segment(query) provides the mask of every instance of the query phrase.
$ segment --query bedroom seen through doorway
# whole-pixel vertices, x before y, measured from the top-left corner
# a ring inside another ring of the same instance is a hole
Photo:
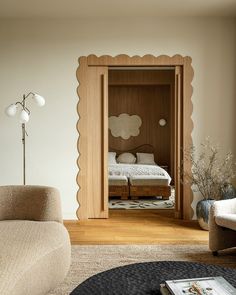
[[[159,212],[166,210],[174,216],[175,202],[175,166],[174,162],[175,154],[175,140],[174,136],[175,124],[175,67],[128,67],[108,68],[108,187],[108,204],[109,210],[159,210]]]

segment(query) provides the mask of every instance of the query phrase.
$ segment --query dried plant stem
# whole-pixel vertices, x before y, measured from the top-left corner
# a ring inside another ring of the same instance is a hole
[[[233,157],[232,153],[227,153],[224,158],[220,158],[219,153],[219,146],[213,146],[208,138],[205,142],[201,144],[202,149],[198,157],[196,155],[196,149],[193,145],[189,150],[184,151],[184,159],[192,164],[191,174],[181,171],[182,181],[191,185],[195,191],[199,191],[204,199],[219,199],[222,191],[226,191],[228,186],[231,182],[232,178],[235,177],[235,164],[233,161]]]

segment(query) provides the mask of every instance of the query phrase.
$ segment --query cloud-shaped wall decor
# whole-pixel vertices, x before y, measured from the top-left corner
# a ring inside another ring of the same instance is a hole
[[[138,136],[140,132],[139,128],[142,124],[142,122],[141,118],[137,115],[129,115],[124,113],[117,116],[110,116],[109,119],[109,129],[111,130],[111,134],[115,137],[119,137],[119,136],[124,139],[128,139],[132,136]]]

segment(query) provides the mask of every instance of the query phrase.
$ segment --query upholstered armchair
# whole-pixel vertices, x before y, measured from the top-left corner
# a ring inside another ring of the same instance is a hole
[[[232,199],[224,200],[217,201],[213,204],[210,210],[209,225],[209,247],[213,254],[213,255],[217,255],[219,250],[221,250],[229,248],[236,247],[236,198]]]
[[[70,264],[71,247],[69,235],[62,223],[62,217],[59,192],[55,188],[40,186],[0,186],[0,295],[44,295],[57,286],[65,277],[68,271]]]

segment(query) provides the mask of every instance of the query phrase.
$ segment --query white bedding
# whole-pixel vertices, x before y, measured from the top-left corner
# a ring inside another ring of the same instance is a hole
[[[164,169],[157,165],[151,165],[131,164],[110,164],[112,165],[108,165],[108,169],[109,175],[113,176],[118,175],[124,175],[128,177],[135,175],[145,175],[160,176],[160,178],[164,178],[168,179],[168,184],[170,184],[171,180],[171,178],[169,174]]]

